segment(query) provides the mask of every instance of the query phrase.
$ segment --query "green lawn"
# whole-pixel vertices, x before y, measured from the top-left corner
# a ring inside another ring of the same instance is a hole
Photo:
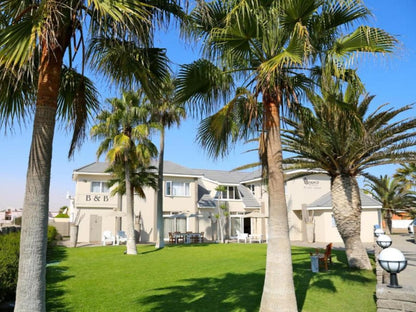
[[[118,246],[71,248],[57,247],[54,251],[47,269],[47,301],[48,311],[162,311],[171,312],[196,311],[258,311],[262,290],[265,266],[266,244],[202,244],[204,245],[170,246],[156,251],[152,245],[138,245],[139,256],[124,256],[125,246]],[[294,247],[292,251],[293,255],[294,277],[299,310],[304,311],[377,311],[373,297],[375,289],[375,276],[373,272],[354,271],[347,268],[344,252],[334,251],[334,264],[329,272],[315,273],[310,272],[309,248]]]

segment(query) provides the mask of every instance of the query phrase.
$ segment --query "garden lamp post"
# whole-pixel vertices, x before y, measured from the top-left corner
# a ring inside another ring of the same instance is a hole
[[[390,273],[390,284],[386,287],[397,288],[402,288],[398,285],[397,274],[398,273],[405,269],[407,265],[407,261],[401,251],[395,248],[389,247],[390,248],[383,249],[380,253],[378,260],[381,267],[385,270]]]
[[[387,235],[382,234],[378,236],[376,240],[377,245],[381,247],[383,249],[387,248],[391,246],[392,242],[391,238]]]
[[[374,230],[374,234],[376,238],[377,237],[386,233],[380,228],[378,228]]]

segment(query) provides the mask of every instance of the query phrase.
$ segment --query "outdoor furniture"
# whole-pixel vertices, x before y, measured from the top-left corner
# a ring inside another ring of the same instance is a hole
[[[311,253],[310,252],[310,256],[317,256],[318,258],[319,265],[321,268],[321,266],[326,270],[324,271],[328,271],[328,264],[332,265],[332,253],[331,255],[332,249],[332,243],[331,243],[326,246],[325,253],[321,254],[317,248],[315,254]]]
[[[185,236],[184,234],[179,232],[175,232],[174,234],[175,242],[176,244],[181,243],[185,243]]]
[[[204,232],[201,232],[199,238],[199,242],[202,243],[204,242]]]
[[[248,233],[241,233],[241,232],[237,230],[236,232],[237,234],[237,243],[239,243],[241,239],[242,241],[243,239],[244,243],[247,243],[248,235]]]
[[[262,243],[262,239],[263,235],[261,234],[250,234],[249,237],[249,242],[251,243],[255,242]]]
[[[198,243],[200,239],[200,233],[192,233],[187,235],[188,237],[188,242],[193,243]]]
[[[176,243],[176,239],[173,233],[171,232],[169,232],[169,243],[172,244]]]
[[[104,246],[108,243],[106,242],[111,242],[113,246],[114,244],[115,246],[115,236],[111,234],[113,233],[110,231],[104,231],[102,237],[102,245]]]
[[[127,243],[127,236],[125,232],[123,231],[118,231],[116,238],[116,245],[119,245],[121,241],[122,242]]]

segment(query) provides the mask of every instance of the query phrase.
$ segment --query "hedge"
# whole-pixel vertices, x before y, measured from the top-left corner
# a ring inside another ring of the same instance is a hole
[[[17,279],[19,256],[20,232],[14,232],[4,235],[0,235],[0,298],[0,302],[14,300],[17,283]]]

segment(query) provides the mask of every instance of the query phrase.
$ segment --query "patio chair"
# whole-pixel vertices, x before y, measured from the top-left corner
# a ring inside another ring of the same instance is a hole
[[[320,253],[318,248],[315,253],[316,254],[310,253],[311,256],[318,256],[319,265],[321,268],[321,266],[326,270],[324,271],[328,271],[328,264],[332,265],[332,243],[331,243],[326,246],[325,253]]]
[[[113,233],[110,231],[104,231],[102,237],[102,245],[104,246],[108,243],[106,242],[111,242],[113,246],[114,244],[115,246],[115,236],[111,234]]]
[[[239,243],[241,239],[242,241],[243,239],[244,243],[247,243],[248,235],[248,233],[241,233],[241,232],[237,230],[236,232],[237,234],[237,243]]]
[[[185,243],[185,239],[184,234],[179,232],[175,232],[174,234],[176,241],[176,243]]]
[[[169,232],[169,243],[172,244],[176,243],[176,241],[175,237],[172,232]]]
[[[119,245],[121,241],[122,242],[127,243],[127,236],[125,232],[123,231],[118,231],[116,238],[116,244]]]
[[[251,243],[255,242],[262,243],[262,234],[250,234],[249,237],[249,242]]]

